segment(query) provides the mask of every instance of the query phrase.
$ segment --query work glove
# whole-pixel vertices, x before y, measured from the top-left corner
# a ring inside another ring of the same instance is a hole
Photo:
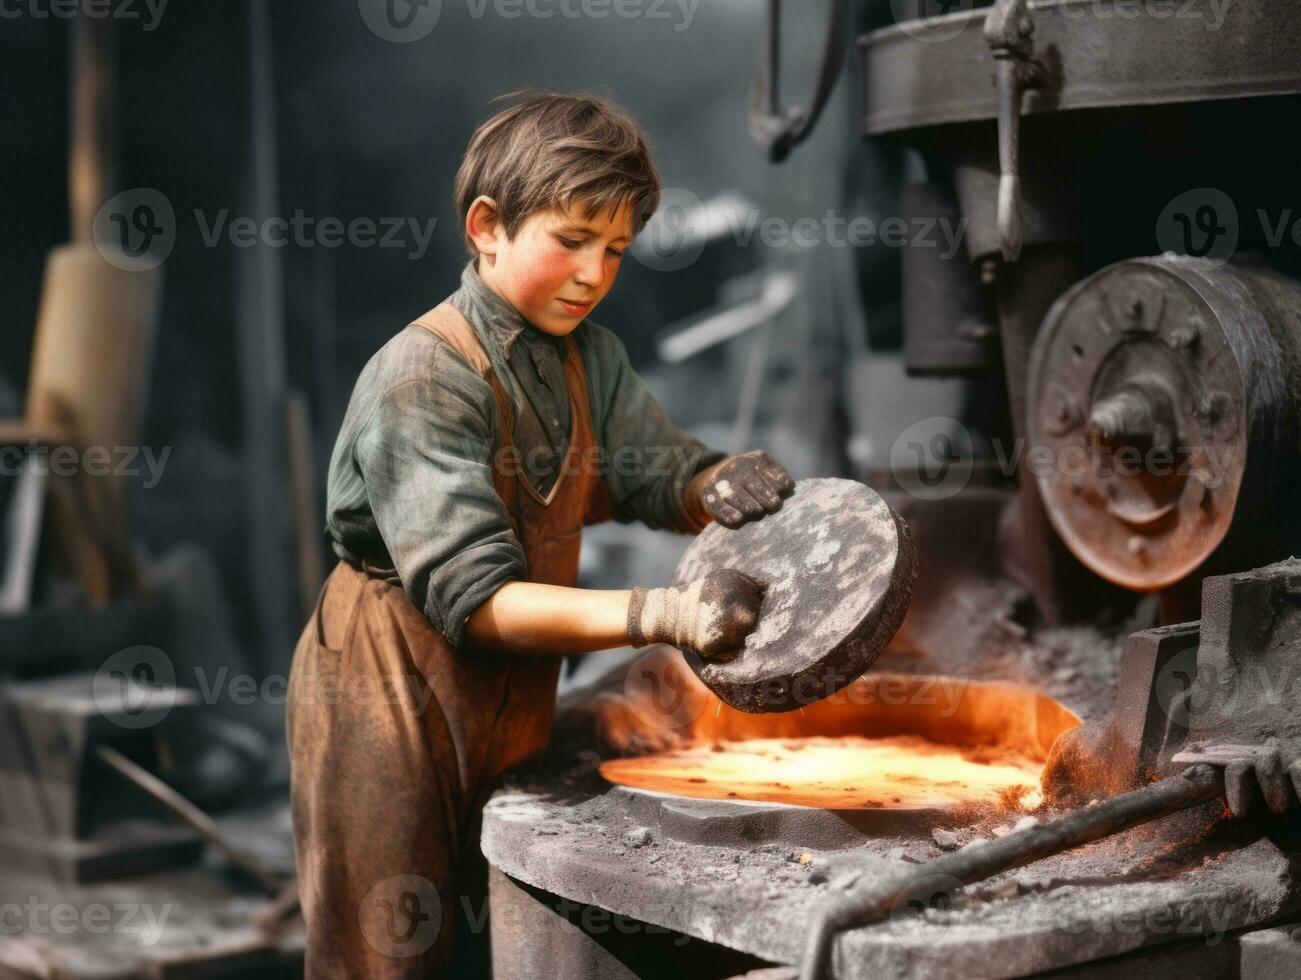
[[[1281,742],[1277,739],[1267,739],[1258,744],[1226,743],[1195,747],[1176,754],[1174,762],[1204,762],[1223,769],[1226,800],[1234,817],[1245,817],[1259,810],[1261,801],[1274,814],[1282,814],[1296,807],[1301,794],[1301,748],[1290,741]]]
[[[706,659],[738,650],[756,625],[765,587],[737,570],[725,569],[681,585],[654,589],[634,588],[628,611],[628,639],[635,648],[659,642],[693,650]]]
[[[701,499],[704,507],[717,522],[728,528],[734,528],[780,509],[783,498],[791,495],[795,489],[795,482],[787,471],[764,451],[757,450],[727,459],[713,473],[703,489]]]

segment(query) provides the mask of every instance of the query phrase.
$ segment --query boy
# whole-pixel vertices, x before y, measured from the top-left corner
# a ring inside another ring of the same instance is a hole
[[[623,252],[659,203],[659,180],[638,124],[608,102],[595,97],[542,94],[503,110],[475,131],[456,179],[456,200],[471,258],[456,293],[389,341],[362,370],[338,438],[329,472],[328,529],[340,560],[296,649],[290,680],[288,722],[294,827],[307,939],[308,976],[419,977],[446,971],[457,910],[480,911],[483,868],[477,842],[478,815],[492,782],[505,768],[541,751],[549,734],[561,655],[658,642],[691,647],[708,656],[735,650],[754,626],[762,588],[733,570],[674,588],[603,591],[575,589],[582,526],[612,517],[695,534],[713,518],[731,528],[776,510],[795,487],[786,471],[763,452],[725,458],[673,427],[631,367],[616,336],[586,318],[613,285]]]

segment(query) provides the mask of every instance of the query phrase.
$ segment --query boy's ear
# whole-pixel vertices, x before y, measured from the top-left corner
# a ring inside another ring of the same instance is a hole
[[[467,234],[480,254],[495,255],[498,249],[498,240],[502,230],[498,209],[495,201],[487,196],[481,195],[472,202],[467,212],[465,222]]]

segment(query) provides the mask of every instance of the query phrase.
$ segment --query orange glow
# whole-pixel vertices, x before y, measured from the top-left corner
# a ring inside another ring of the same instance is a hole
[[[905,809],[946,806],[966,802],[983,802],[1028,809],[1040,804],[1038,785],[1043,764],[994,747],[969,748],[938,744],[913,734],[881,738],[855,736],[751,739],[743,741],[703,743],[653,755],[607,761],[599,768],[602,776],[612,782],[638,788],[704,799],[741,799],[843,809]]]

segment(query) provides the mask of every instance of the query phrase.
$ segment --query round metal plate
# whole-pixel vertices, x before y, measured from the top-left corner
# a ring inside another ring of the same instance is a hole
[[[757,713],[791,710],[833,694],[868,669],[897,630],[911,599],[916,573],[916,553],[905,522],[872,489],[849,479],[809,479],[800,482],[778,512],[733,530],[713,523],[695,540],[678,565],[674,580],[677,585],[725,568],[735,568],[767,585],[758,623],[741,650],[728,660],[705,660],[692,650],[683,650],[690,667],[719,698],[740,710]]]

